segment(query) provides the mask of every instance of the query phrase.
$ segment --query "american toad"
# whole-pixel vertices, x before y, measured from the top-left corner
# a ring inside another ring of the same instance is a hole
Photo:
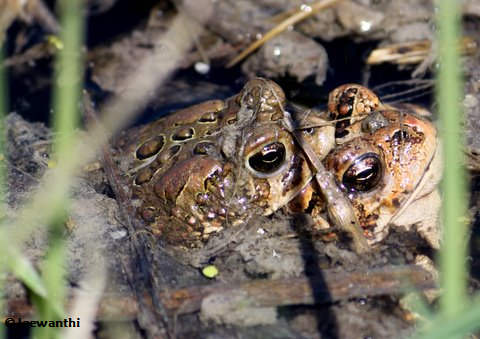
[[[187,108],[126,134],[117,145],[122,151],[121,162],[131,184],[132,198],[142,219],[149,225],[152,231],[173,244],[191,247],[197,245],[208,238],[210,234],[218,232],[228,226],[234,226],[244,222],[252,215],[268,215],[285,205],[309,183],[313,175],[309,163],[284,123],[285,96],[281,88],[273,82],[265,79],[255,79],[248,82],[239,94],[225,101],[210,101]],[[328,125],[308,132],[308,137],[315,146],[315,152],[324,158],[334,146],[334,128]],[[313,123],[326,123],[315,115],[307,115],[298,110],[295,119],[305,119]]]
[[[438,248],[441,234],[438,225],[438,218],[441,201],[437,186],[441,178],[442,166],[439,143],[434,125],[425,117],[430,114],[424,108],[409,104],[400,104],[395,107],[383,104],[373,92],[363,86],[355,84],[345,84],[330,92],[328,108],[324,114],[335,124],[335,146],[324,161],[326,169],[335,175],[337,183],[350,201],[369,244],[381,241],[388,233],[388,225],[402,226],[408,229],[414,228],[433,248]],[[319,192],[319,185],[312,180],[289,204],[290,211],[308,211],[314,219],[317,229],[328,230],[332,226],[326,215],[325,200]]]
[[[417,230],[433,247],[438,248],[440,233],[437,226],[438,222],[437,218],[440,205],[440,197],[437,186],[441,176],[441,160],[435,127],[428,121],[418,116],[393,109],[387,109],[373,112],[359,124],[363,133],[336,147],[326,158],[326,168],[334,173],[339,183],[352,202],[355,211],[361,225],[367,229],[367,238],[371,244],[382,240],[388,232],[387,225],[392,224],[409,228],[415,226]]]
[[[344,85],[334,90],[330,96],[327,112],[320,114],[295,108],[287,103],[282,89],[272,81],[258,78],[248,82],[239,94],[225,101],[213,100],[193,106],[126,133],[117,143],[121,165],[130,182],[131,196],[139,215],[153,232],[172,244],[190,247],[198,246],[212,234],[245,222],[251,215],[270,215],[283,206],[294,212],[311,212],[320,228],[329,228],[325,194],[313,179],[317,170],[292,132],[292,126],[315,126],[300,132],[317,157],[335,177],[336,183],[352,203],[356,217],[365,228],[368,241],[372,244],[382,239],[390,222],[406,226],[417,225],[418,229],[434,246],[438,246],[438,232],[436,228],[436,218],[430,218],[424,213],[415,213],[415,208],[433,203],[439,207],[439,199],[436,185],[440,179],[438,148],[435,128],[431,123],[412,112],[383,105],[375,94],[360,85]],[[436,216],[438,207],[429,207],[430,216]]]

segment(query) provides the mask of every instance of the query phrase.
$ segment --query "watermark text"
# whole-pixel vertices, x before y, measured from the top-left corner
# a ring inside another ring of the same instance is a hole
[[[33,328],[36,327],[40,328],[45,327],[65,328],[76,327],[80,327],[80,317],[74,318],[66,318],[59,320],[26,320],[19,318],[8,317],[4,319],[4,323],[6,327],[29,327]]]

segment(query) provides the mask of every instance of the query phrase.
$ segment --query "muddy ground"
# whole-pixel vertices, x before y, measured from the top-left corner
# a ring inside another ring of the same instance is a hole
[[[71,192],[72,200],[71,214],[65,228],[68,245],[68,281],[72,291],[89,288],[79,285],[92,268],[105,260],[108,274],[107,283],[100,303],[93,337],[104,338],[122,335],[126,338],[158,337],[201,338],[363,338],[406,337],[415,331],[415,315],[402,306],[401,279],[406,276],[413,278],[419,288],[431,287],[431,277],[410,266],[419,255],[435,259],[435,253],[416,235],[396,229],[371,253],[360,255],[353,253],[345,241],[323,243],[304,231],[310,220],[307,216],[287,216],[281,211],[270,217],[255,217],[235,235],[235,240],[212,255],[202,252],[176,253],[145,232],[132,232],[126,225],[115,187],[105,174],[105,164],[101,156],[85,168]],[[411,64],[385,63],[367,66],[367,57],[376,48],[395,43],[434,39],[433,1],[346,0],[307,19],[271,40],[237,65],[227,69],[226,64],[248,45],[301,5],[308,6],[314,2],[266,0],[225,0],[145,1],[134,6],[129,0],[90,0],[89,4],[85,56],[87,62],[85,86],[99,108],[109,98],[125,94],[122,79],[137,68],[140,60],[164,47],[154,45],[158,38],[167,31],[179,10],[195,19],[201,19],[204,28],[196,44],[190,48],[166,83],[151,93],[147,106],[132,125],[147,122],[180,108],[212,98],[226,98],[236,93],[249,78],[263,76],[277,81],[286,92],[288,99],[310,107],[323,108],[330,90],[345,82],[358,82],[375,89],[385,102],[412,102],[425,106],[435,114],[432,77],[436,64],[434,47],[424,53],[423,59]],[[6,36],[11,112],[7,119],[7,159],[10,215],[14,216],[48,170],[51,135],[49,125],[53,50],[46,36],[56,33],[57,26],[33,9],[26,8],[11,24]],[[479,137],[480,59],[477,49],[471,48],[464,55],[465,96],[464,100],[467,165],[471,184],[470,212],[472,220],[470,292],[477,290],[480,273],[480,240],[478,228],[480,141]],[[25,287],[10,277],[6,289],[10,313],[28,318],[34,316]],[[464,35],[480,44],[480,1],[466,0],[462,2]],[[32,235],[24,251],[40,268],[49,235],[41,229]],[[205,278],[200,269],[208,264],[215,265],[220,273],[213,279]],[[18,328],[10,332],[12,338],[29,332]],[[43,9],[52,11],[55,1],[45,1]],[[260,285],[273,279],[287,285]],[[207,73],[201,69],[207,61],[211,67]]]

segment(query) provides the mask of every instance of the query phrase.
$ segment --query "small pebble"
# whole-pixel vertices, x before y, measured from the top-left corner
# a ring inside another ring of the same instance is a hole
[[[194,66],[195,71],[200,74],[205,74],[209,73],[210,69],[210,65],[204,62],[196,62]]]
[[[478,101],[476,97],[470,94],[466,94],[463,103],[465,107],[470,108],[476,107],[478,105]]]
[[[110,233],[111,237],[115,240],[118,240],[126,236],[127,234],[126,230],[118,230],[120,231],[115,231]]]
[[[370,30],[372,26],[372,22],[370,21],[362,20],[360,23],[360,28],[362,32],[366,32],[370,31]]]

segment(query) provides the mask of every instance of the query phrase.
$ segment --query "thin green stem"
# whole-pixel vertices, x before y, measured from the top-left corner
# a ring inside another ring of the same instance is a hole
[[[56,62],[55,73],[56,77],[54,94],[53,95],[54,128],[57,135],[55,142],[55,152],[60,159],[63,155],[71,152],[75,134],[74,133],[78,123],[80,95],[83,84],[83,60],[82,47],[84,36],[84,22],[82,14],[82,1],[78,0],[62,0],[58,2],[58,8],[62,23],[62,30],[60,36],[63,46],[59,51]]]
[[[57,4],[62,27],[60,38],[62,43],[56,59],[55,70],[55,85],[53,95],[53,124],[56,137],[54,144],[54,152],[53,159],[57,162],[70,154],[75,143],[75,132],[79,119],[80,97],[83,84],[83,63],[82,48],[84,36],[83,0],[59,0]],[[49,240],[49,248],[43,265],[42,276],[46,287],[48,300],[38,297],[34,299],[38,312],[38,317],[42,319],[55,320],[62,318],[64,314],[63,310],[67,287],[65,265],[66,250],[65,240],[63,236],[64,230],[64,223],[69,206],[68,194],[65,190],[63,199],[50,202],[55,212],[54,221],[51,225],[51,230]],[[59,336],[59,330],[43,328],[35,331],[34,336],[38,338],[54,338]],[[60,173],[62,177],[67,173]]]
[[[5,119],[8,107],[8,88],[6,80],[6,74],[4,66],[3,68],[4,51],[3,46],[0,46],[0,159],[0,219],[3,219],[5,215],[4,203],[6,202],[5,196],[6,188],[6,153],[5,155],[6,146]],[[3,285],[4,285],[8,269],[7,266],[6,258],[0,258],[0,291],[4,291]],[[1,293],[0,296],[0,310],[4,311],[3,314],[6,314],[6,307],[5,302],[6,296]],[[5,329],[3,325],[0,328],[0,339],[5,338]]]
[[[461,312],[455,315],[446,316],[442,314],[437,316],[428,326],[423,333],[419,332],[415,338],[428,339],[448,339],[465,336],[469,333],[480,330],[480,298],[478,295],[472,303]]]
[[[467,303],[466,292],[467,225],[465,221],[466,213],[466,182],[463,153],[463,114],[461,105],[462,91],[462,84],[460,72],[459,41],[460,15],[460,2],[450,0],[439,0],[438,5],[437,23],[438,27],[438,47],[440,66],[437,75],[437,99],[441,124],[440,128],[445,159],[443,186],[442,186],[444,197],[443,203],[444,239],[440,254],[441,282],[443,293],[440,304],[442,314],[447,318],[455,315],[464,308]]]

